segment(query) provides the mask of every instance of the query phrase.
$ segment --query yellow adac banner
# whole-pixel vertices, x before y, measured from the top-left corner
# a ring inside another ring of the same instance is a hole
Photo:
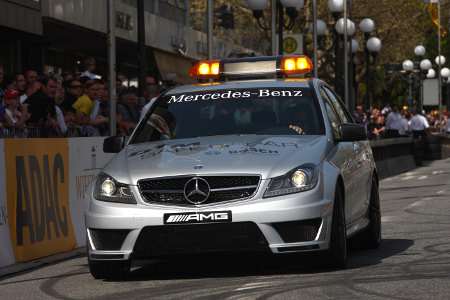
[[[68,143],[67,139],[6,139],[5,144],[5,154],[7,197],[7,207],[9,219],[10,232],[14,253],[17,261],[26,261],[74,249],[76,245],[71,217],[69,202],[69,174]]]

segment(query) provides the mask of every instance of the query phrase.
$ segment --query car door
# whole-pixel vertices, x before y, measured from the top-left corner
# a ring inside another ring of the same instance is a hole
[[[334,138],[336,142],[335,150],[330,160],[341,170],[341,174],[345,185],[345,207],[346,223],[349,225],[355,220],[353,216],[353,208],[355,200],[358,196],[355,192],[355,187],[356,181],[355,179],[357,171],[354,159],[354,154],[353,143],[349,142],[338,142],[341,136],[340,127],[342,123],[337,112],[332,103],[329,96],[322,86],[319,91],[325,107],[326,113],[332,129]]]
[[[352,216],[357,219],[365,215],[367,211],[370,195],[372,169],[367,153],[369,145],[367,141],[358,141],[352,142],[353,152],[354,166],[356,169],[354,174],[355,178],[352,179],[354,184],[354,191],[356,198],[352,206]],[[352,123],[354,122],[351,116],[343,104],[334,92],[329,87],[323,87],[329,96],[331,101],[339,116],[342,123]]]

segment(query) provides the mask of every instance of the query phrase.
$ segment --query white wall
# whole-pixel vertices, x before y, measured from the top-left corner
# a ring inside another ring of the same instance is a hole
[[[105,154],[102,150],[104,138],[98,137],[92,138],[77,138],[69,139],[69,198],[72,220],[78,247],[85,245],[85,236],[84,213],[88,206],[88,200],[87,195],[90,185],[93,181],[98,173],[109,161],[115,155],[111,154]]]
[[[13,264],[15,260],[10,240],[10,234],[7,216],[7,210],[5,174],[5,164],[4,141],[0,139],[0,267],[1,267]]]

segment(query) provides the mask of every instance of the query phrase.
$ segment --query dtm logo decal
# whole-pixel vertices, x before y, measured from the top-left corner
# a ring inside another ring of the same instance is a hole
[[[164,214],[164,224],[179,224],[202,223],[208,223],[227,222],[231,222],[232,218],[231,211],[224,211],[222,212],[208,212],[196,213],[194,212],[190,213],[168,214]]]

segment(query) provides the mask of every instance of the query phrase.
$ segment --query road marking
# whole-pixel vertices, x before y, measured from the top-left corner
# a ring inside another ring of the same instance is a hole
[[[424,180],[428,178],[428,176],[426,175],[422,175],[424,176],[421,176],[417,179],[420,180]]]
[[[402,178],[400,179],[404,181],[408,180],[416,178],[414,177],[416,176],[408,175],[410,176],[406,176]]]
[[[392,222],[398,218],[394,216],[382,216],[381,218],[381,222],[384,223]]]
[[[441,170],[436,170],[438,171],[433,171],[432,174],[435,175],[442,174],[445,172]]]
[[[427,200],[428,201],[433,199],[429,197],[426,197],[422,199],[415,202],[414,202],[406,207],[406,209],[408,209],[412,208],[426,204]]]
[[[256,282],[254,283],[248,283],[243,285],[243,286],[236,289],[234,290],[237,291],[241,291],[246,290],[259,288],[271,286],[274,283],[270,282]]]
[[[446,191],[444,190],[439,190],[441,191],[437,191],[436,194],[442,194]]]

